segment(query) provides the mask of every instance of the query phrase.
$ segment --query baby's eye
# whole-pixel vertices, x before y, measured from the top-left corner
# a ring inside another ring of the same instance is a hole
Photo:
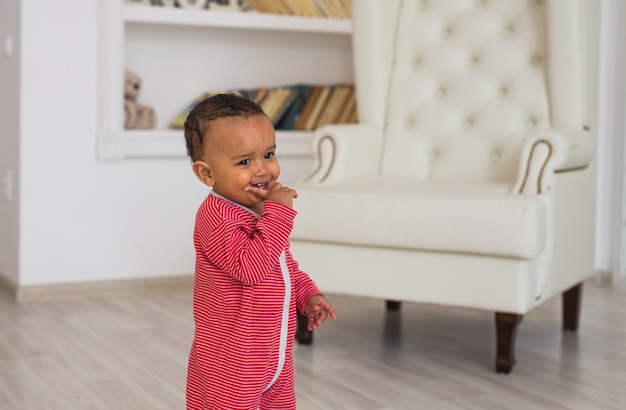
[[[266,159],[271,159],[273,156],[274,158],[275,152],[269,152],[264,155],[265,160]]]
[[[237,164],[240,165],[244,165],[242,166],[248,165],[250,164],[250,160],[248,159],[244,159],[246,160],[242,160]]]

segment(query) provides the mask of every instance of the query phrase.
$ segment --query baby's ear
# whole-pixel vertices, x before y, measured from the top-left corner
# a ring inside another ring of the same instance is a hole
[[[213,175],[212,170],[209,164],[203,161],[199,160],[192,163],[192,169],[194,173],[201,182],[209,186],[213,186],[215,181]]]

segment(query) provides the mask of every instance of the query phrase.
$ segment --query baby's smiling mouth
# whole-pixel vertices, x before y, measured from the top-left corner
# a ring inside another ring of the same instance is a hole
[[[253,184],[251,185],[260,189],[268,190],[268,182],[266,182],[264,183]]]

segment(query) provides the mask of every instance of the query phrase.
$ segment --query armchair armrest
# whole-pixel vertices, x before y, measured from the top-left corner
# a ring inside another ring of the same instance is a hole
[[[511,192],[524,195],[545,193],[551,191],[554,173],[585,169],[591,161],[595,152],[594,139],[590,131],[585,130],[557,129],[541,129],[533,132],[526,138],[522,146],[517,180]]]
[[[371,126],[360,124],[339,124],[337,125],[328,125],[318,129],[313,135],[313,149],[315,161],[314,170],[303,182],[321,184],[332,184],[347,180],[359,175],[372,175],[378,172],[380,163],[382,144],[382,131]]]

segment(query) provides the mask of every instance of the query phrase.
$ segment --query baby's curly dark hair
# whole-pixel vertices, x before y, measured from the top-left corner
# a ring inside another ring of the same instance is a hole
[[[201,159],[203,152],[203,143],[210,130],[210,123],[214,120],[224,117],[241,117],[246,118],[259,115],[266,116],[261,106],[253,101],[235,94],[226,94],[222,93],[207,98],[200,102],[192,109],[184,123],[184,135],[187,149],[187,153],[192,162]]]

